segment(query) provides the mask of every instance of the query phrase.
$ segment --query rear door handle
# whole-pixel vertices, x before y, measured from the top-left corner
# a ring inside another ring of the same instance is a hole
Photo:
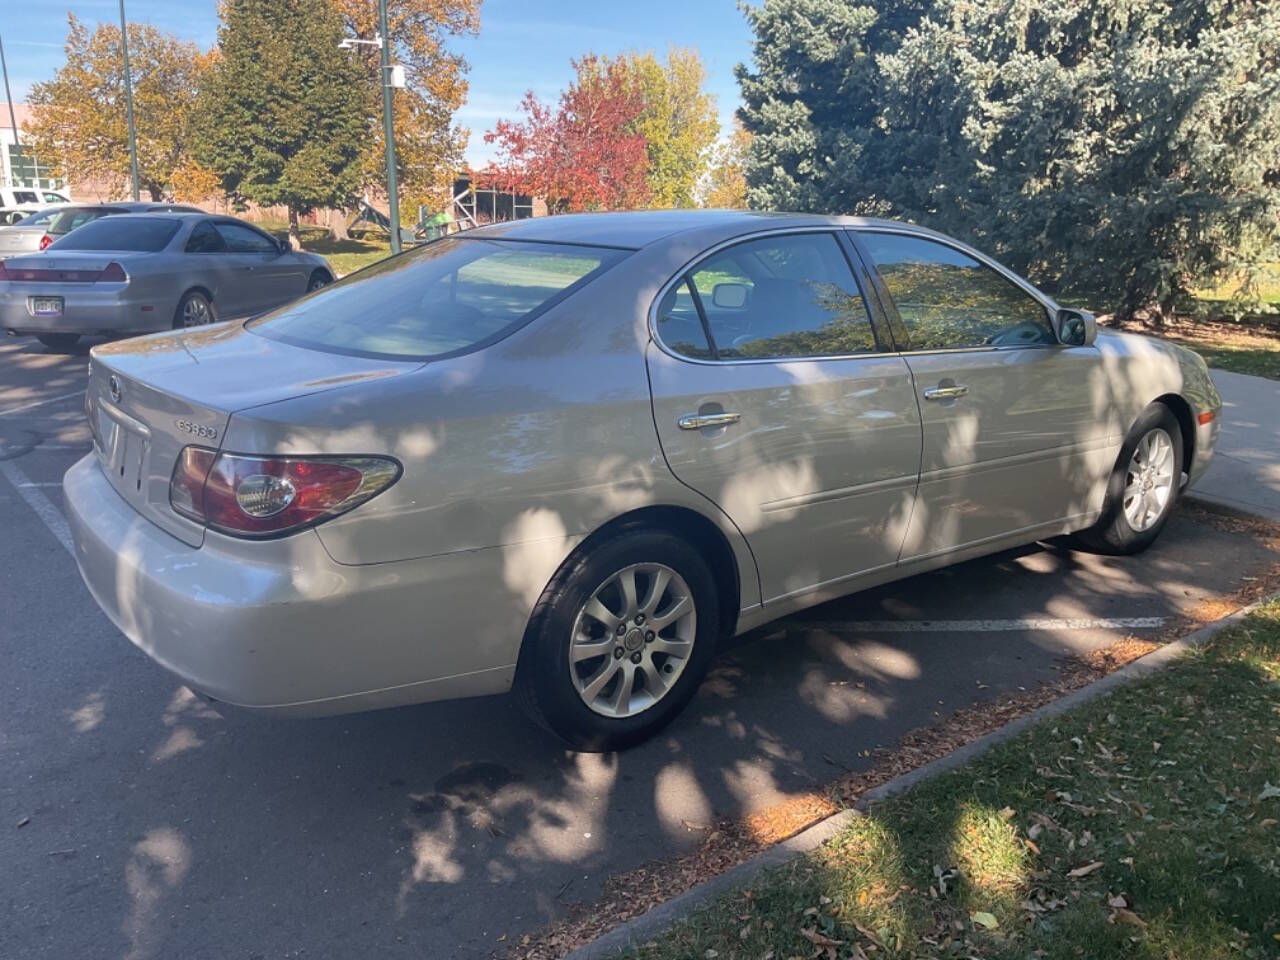
[[[952,385],[943,385],[927,388],[923,391],[924,399],[931,401],[939,401],[961,397],[968,394],[969,388],[964,385],[950,384]]]
[[[698,414],[691,414],[680,417],[677,422],[681,430],[697,430],[708,427],[725,426],[739,422],[741,418],[739,413],[721,412],[720,413]]]

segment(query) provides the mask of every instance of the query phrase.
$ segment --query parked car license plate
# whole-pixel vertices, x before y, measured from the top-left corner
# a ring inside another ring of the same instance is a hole
[[[42,317],[61,316],[63,312],[63,297],[32,297],[31,302],[31,311],[34,316]]]

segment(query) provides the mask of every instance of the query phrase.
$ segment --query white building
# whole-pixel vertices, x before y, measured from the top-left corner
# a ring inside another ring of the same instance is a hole
[[[25,103],[14,103],[11,108],[19,130],[13,129],[9,103],[0,102],[0,182],[0,186],[11,187],[26,187],[64,190],[66,186],[64,180],[53,176],[48,164],[41,162],[32,149],[23,143],[21,128],[30,119],[31,111]]]

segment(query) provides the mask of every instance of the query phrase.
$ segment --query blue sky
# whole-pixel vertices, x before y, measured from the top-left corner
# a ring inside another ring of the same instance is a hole
[[[697,46],[708,69],[708,88],[717,98],[725,131],[739,99],[732,67],[749,57],[751,34],[734,0],[483,0],[481,34],[455,43],[471,64],[469,101],[458,114],[458,121],[473,131],[467,157],[473,163],[482,163],[490,154],[481,136],[501,116],[513,116],[526,89],[552,101],[572,77],[569,59],[589,51],[608,54],[634,49],[664,52],[669,45]],[[23,99],[31,84],[51,76],[62,62],[62,45],[66,33],[65,10],[70,10],[86,22],[118,21],[117,0],[41,0],[24,3],[8,0],[0,26],[15,101]],[[125,0],[130,21],[146,22],[207,47],[215,40],[217,22],[215,0]]]

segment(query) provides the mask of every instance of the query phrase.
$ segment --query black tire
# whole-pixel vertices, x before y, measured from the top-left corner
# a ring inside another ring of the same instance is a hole
[[[179,302],[174,314],[173,323],[173,329],[186,329],[217,322],[216,311],[210,298],[200,290],[191,290],[186,293]],[[193,323],[188,322],[186,318],[189,305],[196,304],[203,308],[203,313],[206,319]]]
[[[309,278],[306,292],[309,293],[321,288],[333,282],[332,277],[325,271],[321,269],[317,269],[312,272]]]
[[[1182,483],[1183,455],[1182,431],[1178,419],[1168,407],[1160,403],[1154,403],[1145,410],[1135,423],[1127,436],[1109,480],[1102,514],[1094,526],[1076,535],[1077,542],[1093,551],[1114,555],[1132,555],[1146,550],[1159,536],[1178,499]],[[1153,430],[1163,430],[1171,440],[1174,460],[1173,483],[1169,496],[1156,520],[1146,529],[1136,531],[1129,521],[1124,510],[1124,496],[1130,463],[1140,442]]]
[[[703,556],[686,541],[659,529],[639,527],[623,530],[572,557],[548,585],[535,608],[523,641],[515,684],[516,693],[531,718],[576,749],[590,751],[620,750],[642,742],[667,725],[687,704],[705,676],[720,634],[719,607],[715,580]],[[674,570],[687,583],[694,603],[696,620],[693,649],[684,668],[666,694],[640,713],[624,718],[605,717],[589,708],[570,679],[569,648],[579,610],[599,587],[616,572],[637,563],[660,563]]]
[[[80,340],[80,335],[67,333],[54,333],[52,334],[38,334],[36,337],[41,344],[51,349],[62,350],[66,350],[71,348]]]

